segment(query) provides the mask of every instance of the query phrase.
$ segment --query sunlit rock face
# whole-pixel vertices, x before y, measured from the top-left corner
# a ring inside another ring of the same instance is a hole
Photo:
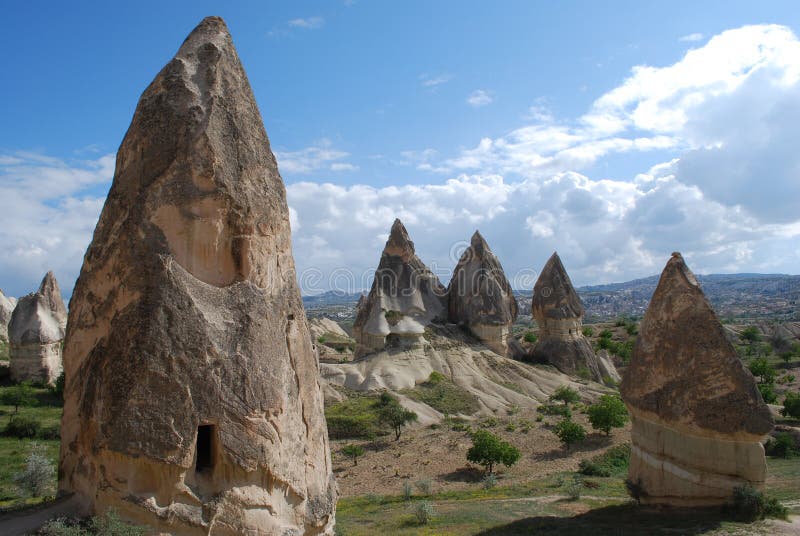
[[[641,325],[629,367],[625,371],[621,387],[621,394],[632,416],[632,447],[629,478],[642,487],[644,502],[678,505],[705,505],[720,504],[730,500],[734,487],[750,484],[757,487],[764,483],[766,472],[764,451],[760,441],[773,428],[773,419],[757,388],[753,376],[745,369],[694,276],[679,253],[674,253],[665,268]]]
[[[472,237],[470,245],[464,252],[455,268],[447,290],[448,298],[448,316],[450,322],[466,326],[487,346],[501,355],[507,355],[509,351],[508,339],[511,333],[511,328],[517,315],[517,304],[513,292],[500,263],[478,231]]]
[[[12,314],[17,302],[16,298],[5,296],[0,289],[0,341],[8,342],[8,325],[11,319]]]
[[[583,376],[598,382],[606,382],[619,379],[619,375],[610,360],[598,359],[582,331],[584,308],[557,253],[553,253],[543,269],[535,285],[532,300],[532,314],[538,326],[538,340],[531,353],[530,360],[537,362],[550,363],[566,374]]]
[[[367,296],[359,301],[353,331],[357,344],[356,353],[357,357],[391,346],[407,348],[424,345],[424,329],[430,322],[446,318],[446,291],[439,280],[415,254],[414,245],[401,221],[396,218],[381,257],[370,292]]]
[[[19,382],[25,381],[40,382],[53,385],[62,371],[62,342],[64,338],[67,319],[67,313],[59,286],[53,273],[49,271],[42,281],[38,291],[21,298],[14,308],[8,325],[10,372],[12,380]]]
[[[203,20],[144,92],[118,153],[114,180],[71,299],[64,353],[66,383],[59,477],[59,490],[76,494],[87,511],[100,512],[113,508],[128,519],[168,534],[242,534],[309,535],[333,533],[336,492],[332,473],[318,369],[296,281],[285,190],[251,89],[224,21],[214,17]]]

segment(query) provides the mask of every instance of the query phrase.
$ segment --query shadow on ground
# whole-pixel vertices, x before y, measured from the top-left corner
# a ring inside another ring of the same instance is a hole
[[[724,518],[719,509],[683,509],[639,507],[634,504],[626,504],[597,508],[585,513],[569,517],[560,517],[544,516],[527,518],[480,532],[480,536],[507,536],[541,534],[569,536],[604,536],[608,535],[621,536],[680,535],[700,535],[719,528]]]

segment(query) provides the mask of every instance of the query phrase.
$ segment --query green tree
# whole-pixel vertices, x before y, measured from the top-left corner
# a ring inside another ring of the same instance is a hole
[[[342,454],[350,458],[352,458],[354,466],[357,466],[357,461],[358,457],[362,456],[365,452],[364,448],[361,446],[353,444],[348,444],[341,449]]]
[[[594,333],[594,329],[590,326],[587,326],[583,327],[582,332],[585,337],[591,337]]]
[[[524,334],[524,341],[532,344],[537,342],[538,338],[536,334],[531,331],[529,331]]]
[[[739,336],[742,341],[749,344],[760,341],[761,337],[758,329],[754,326],[749,326],[743,329]]]
[[[591,405],[588,409],[588,416],[593,428],[604,431],[606,435],[610,435],[611,428],[624,426],[627,421],[628,417],[626,406],[618,396],[612,395],[602,395],[598,403]]]
[[[564,404],[575,403],[581,400],[580,394],[575,390],[565,385],[562,385],[557,388],[549,398],[549,400],[554,401],[560,401]]]
[[[418,416],[415,412],[408,410],[401,406],[399,402],[393,397],[387,393],[384,393],[381,398],[380,407],[378,414],[379,421],[391,427],[394,431],[396,436],[396,440],[399,440],[403,427],[410,423],[418,420]],[[384,403],[384,394],[389,398]]]
[[[488,474],[492,474],[494,465],[501,463],[508,467],[512,466],[520,459],[521,455],[520,451],[509,443],[500,439],[499,437],[485,430],[478,430],[472,434],[472,445],[468,451],[466,456],[468,461],[484,466]]]
[[[796,419],[800,419],[800,393],[791,392],[787,392],[783,403],[783,407],[781,411],[781,415],[791,417]]]
[[[584,440],[586,435],[585,429],[579,424],[574,422],[569,419],[564,419],[555,426],[553,430],[555,434],[561,441],[564,445],[566,450],[568,450],[572,444]]]
[[[762,396],[765,403],[770,404],[777,402],[777,395],[774,389],[774,383],[758,383],[757,387]]]
[[[32,406],[36,405],[38,401],[35,395],[33,388],[30,383],[24,382],[13,386],[5,388],[0,394],[0,402],[6,405],[15,406],[14,414],[18,413],[20,406]]]
[[[774,382],[775,378],[775,368],[770,364],[766,358],[760,357],[755,359],[750,363],[749,368],[750,372],[755,376],[759,378],[759,383],[764,384],[769,384]]]

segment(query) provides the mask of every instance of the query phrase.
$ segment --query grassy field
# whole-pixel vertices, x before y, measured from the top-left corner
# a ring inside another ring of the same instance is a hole
[[[401,496],[365,496],[340,499],[337,512],[337,536],[363,536],[377,534],[418,535],[524,535],[537,534],[580,535],[723,534],[772,534],[774,527],[766,522],[747,524],[734,522],[726,518],[719,509],[690,510],[638,507],[628,498],[624,483],[624,473],[609,477],[582,477],[579,499],[568,499],[575,473],[562,473],[521,486],[485,489],[476,483],[476,489],[423,496],[415,495],[408,500]],[[769,459],[768,493],[789,504],[791,513],[800,515],[800,460]],[[428,524],[420,524],[414,512],[422,501],[430,502],[435,514]]]
[[[32,443],[38,443],[44,447],[55,468],[58,462],[59,439],[21,439],[0,436],[0,504],[0,508],[5,509],[42,502],[42,498],[23,498],[14,482],[14,476],[23,470]],[[60,403],[47,389],[35,388],[34,390],[37,400],[37,405],[33,407],[20,407],[18,414],[24,416],[32,418],[39,422],[43,431],[59,429],[62,410]],[[0,405],[0,431],[4,430],[8,422],[14,414],[14,406]],[[56,477],[54,470],[51,488],[55,494]]]

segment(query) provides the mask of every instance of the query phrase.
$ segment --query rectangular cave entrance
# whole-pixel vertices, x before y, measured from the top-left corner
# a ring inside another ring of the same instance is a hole
[[[214,425],[200,425],[197,430],[196,453],[196,472],[201,472],[213,469],[214,461],[213,451],[215,434]]]

